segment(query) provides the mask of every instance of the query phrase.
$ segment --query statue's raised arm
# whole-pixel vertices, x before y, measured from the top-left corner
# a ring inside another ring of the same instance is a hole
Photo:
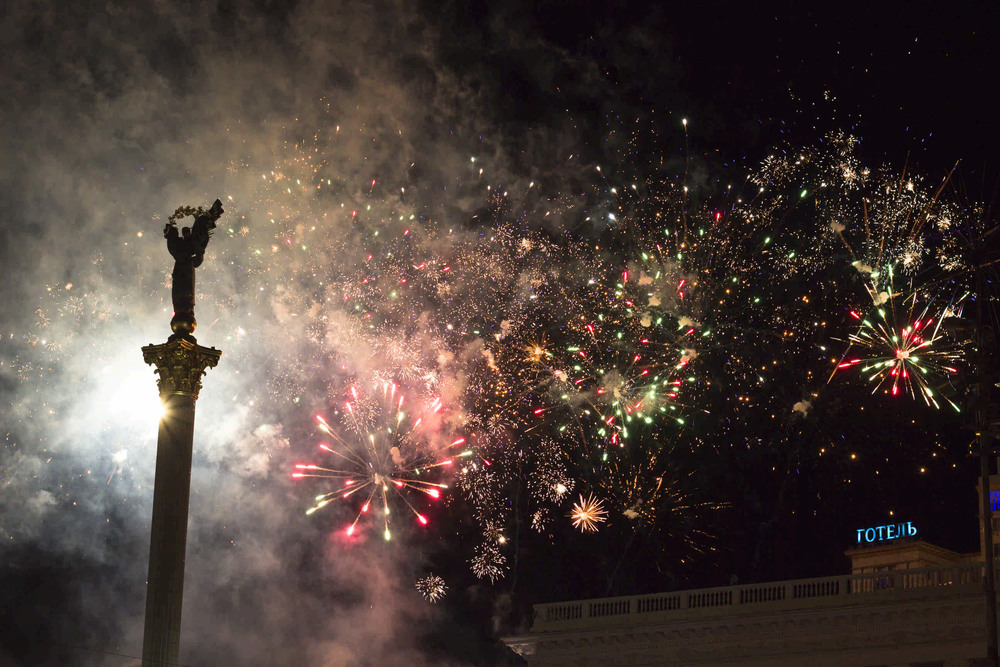
[[[223,212],[221,201],[217,198],[209,211],[195,215],[195,219],[191,229],[191,235],[195,243],[199,245],[203,254],[206,247],[216,226],[216,222],[221,216]]]
[[[194,311],[195,290],[194,269],[201,265],[207,245],[218,220],[223,212],[221,201],[217,199],[208,211],[201,208],[181,207],[169,218],[164,230],[164,235],[167,241],[168,250],[175,261],[172,276],[171,296],[174,314],[170,324],[174,335],[170,338],[181,337],[193,340],[193,332],[196,326]],[[191,228],[186,227],[178,232],[177,220],[190,215],[195,218]]]

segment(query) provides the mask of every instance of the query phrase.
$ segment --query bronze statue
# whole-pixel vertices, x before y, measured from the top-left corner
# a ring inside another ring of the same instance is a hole
[[[208,211],[186,207],[179,208],[169,219],[164,229],[164,233],[169,251],[175,262],[172,274],[172,285],[171,292],[174,314],[170,324],[173,334],[169,339],[183,338],[193,341],[193,332],[196,326],[194,312],[195,290],[195,268],[201,265],[207,245],[218,220],[223,212],[221,201],[217,199]],[[190,228],[186,227],[179,232],[175,221],[188,215],[194,216],[194,222]]]

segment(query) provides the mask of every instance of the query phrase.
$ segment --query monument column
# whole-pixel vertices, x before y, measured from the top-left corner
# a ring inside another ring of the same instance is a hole
[[[179,652],[195,415],[195,404],[201,388],[201,380],[207,369],[216,366],[221,356],[221,350],[200,346],[193,335],[196,325],[194,314],[195,268],[201,264],[216,221],[223,212],[220,200],[216,201],[209,211],[184,207],[171,216],[164,230],[169,252],[175,260],[171,292],[174,314],[170,324],[173,333],[164,344],[142,347],[144,362],[155,366],[159,393],[164,409],[158,432],[143,642],[142,667],[165,667],[179,665]],[[191,228],[177,229],[175,220],[193,214],[195,221]]]

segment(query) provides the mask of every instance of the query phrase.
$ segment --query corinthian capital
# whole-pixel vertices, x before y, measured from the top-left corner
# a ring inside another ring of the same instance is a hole
[[[157,382],[161,398],[167,395],[187,395],[196,400],[201,388],[201,379],[208,368],[216,366],[221,356],[221,351],[214,348],[206,348],[183,338],[178,337],[164,344],[143,346],[142,350],[144,362],[155,366],[155,372],[158,376]]]

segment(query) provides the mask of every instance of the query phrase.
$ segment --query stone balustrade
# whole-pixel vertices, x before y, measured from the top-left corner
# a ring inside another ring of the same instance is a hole
[[[747,613],[759,613],[763,611],[797,609],[849,603],[879,602],[891,599],[917,599],[930,596],[968,595],[982,590],[983,567],[980,562],[923,569],[896,570],[830,577],[690,590],[674,592],[535,605],[532,634],[539,633],[651,622],[669,621],[673,617],[690,619],[695,616]]]

